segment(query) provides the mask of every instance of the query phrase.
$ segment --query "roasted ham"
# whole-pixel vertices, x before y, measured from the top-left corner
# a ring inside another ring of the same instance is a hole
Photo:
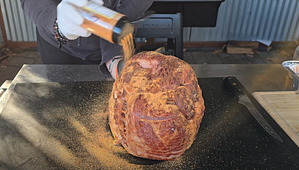
[[[191,146],[199,129],[204,113],[205,107],[201,89],[198,84],[196,76],[189,64],[173,56],[168,56],[155,52],[142,52],[132,57],[126,64],[119,78],[115,81],[109,102],[109,124],[116,143],[120,143],[129,153],[135,156],[145,158],[159,160],[170,160],[178,157]]]

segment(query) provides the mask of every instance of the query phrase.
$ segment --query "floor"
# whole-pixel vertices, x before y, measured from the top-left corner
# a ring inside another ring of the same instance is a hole
[[[258,52],[258,54],[252,55],[232,55],[227,53],[220,50],[204,50],[188,50],[184,52],[184,60],[190,64],[280,64],[286,60],[292,59],[293,51],[276,50],[262,51]],[[13,80],[13,79],[24,64],[42,64],[41,60],[35,47],[23,50],[17,50],[11,51],[7,49],[1,51],[0,61],[3,56],[8,56],[5,60],[0,62],[0,86],[7,80]]]

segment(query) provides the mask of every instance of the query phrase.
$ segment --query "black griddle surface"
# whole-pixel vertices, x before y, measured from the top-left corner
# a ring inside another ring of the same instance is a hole
[[[85,82],[63,83],[31,83],[17,84],[1,115],[6,121],[10,121],[16,132],[36,148],[44,157],[34,159],[46,159],[52,169],[70,169],[76,168],[99,169],[139,168],[146,169],[298,169],[299,159],[299,149],[283,131],[256,102],[257,107],[284,141],[282,143],[271,136],[262,128],[246,108],[238,103],[237,99],[222,82],[222,78],[204,78],[198,80],[202,89],[206,107],[205,114],[195,141],[191,147],[178,159],[171,161],[158,161],[139,158],[132,156],[120,148],[121,151],[105,148],[106,145],[100,142],[99,129],[105,130],[106,137],[101,138],[107,142],[112,142],[107,116],[108,111],[107,107],[113,82]],[[24,128],[35,125],[27,118],[29,117],[47,130],[47,139],[44,139],[44,130],[40,130],[40,133],[30,135],[24,132]],[[96,154],[98,148],[103,148],[109,152],[106,159]],[[108,165],[106,161],[119,161],[123,161],[127,164],[117,166],[113,163]],[[62,147],[52,144],[49,139],[55,139]],[[58,154],[68,152],[74,157],[60,156]],[[40,135],[40,145],[36,144],[35,139]],[[69,160],[75,157],[77,161]],[[74,162],[71,165],[65,162]],[[61,147],[65,149],[60,151]]]

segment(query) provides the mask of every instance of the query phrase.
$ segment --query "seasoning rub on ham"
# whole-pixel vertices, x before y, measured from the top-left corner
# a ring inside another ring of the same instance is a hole
[[[196,76],[189,64],[173,56],[168,56],[155,52],[141,52],[132,57],[126,64],[119,78],[115,81],[109,102],[109,124],[116,143],[120,143],[129,153],[135,156],[145,158],[159,160],[171,160],[177,158],[187,150],[192,145],[201,123],[204,113],[205,107],[201,89],[198,84]]]

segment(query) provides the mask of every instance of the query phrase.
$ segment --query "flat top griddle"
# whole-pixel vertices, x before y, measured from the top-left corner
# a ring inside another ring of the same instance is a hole
[[[241,169],[298,169],[299,163],[299,149],[283,131],[258,104],[254,103],[283,140],[282,144],[268,134],[258,123],[246,108],[238,103],[237,99],[222,82],[222,78],[202,78],[198,81],[202,89],[206,107],[205,114],[195,141],[191,147],[179,158],[172,161],[156,161],[135,157],[129,154],[121,146],[114,146],[108,123],[108,102],[113,82],[78,82],[56,83],[23,83],[17,84],[0,117],[2,136],[1,140],[5,142],[5,135],[13,134],[15,142],[5,143],[13,148],[18,147],[15,151],[6,151],[7,156],[12,158],[25,156],[29,158],[16,163],[17,167],[36,169],[122,169]],[[17,145],[18,140],[26,143],[22,146]],[[6,165],[0,162],[0,167],[5,167]]]

